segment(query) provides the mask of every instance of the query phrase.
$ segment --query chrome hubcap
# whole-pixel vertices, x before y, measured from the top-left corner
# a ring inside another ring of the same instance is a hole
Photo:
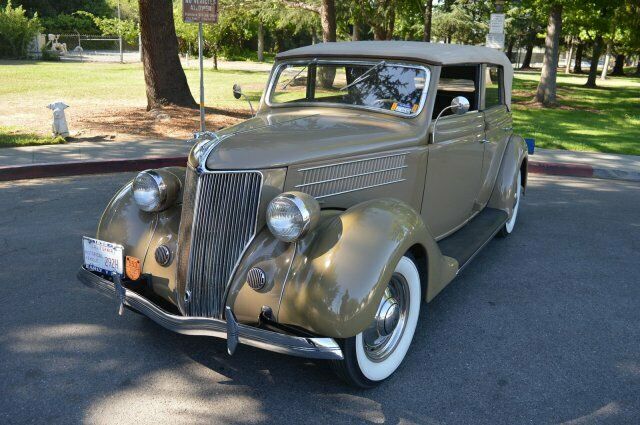
[[[407,320],[409,303],[409,290],[408,285],[404,277],[398,274],[394,274],[385,291],[376,314],[372,323],[363,333],[363,343],[365,353],[370,360],[379,362],[384,360],[393,352],[400,341],[404,332]]]

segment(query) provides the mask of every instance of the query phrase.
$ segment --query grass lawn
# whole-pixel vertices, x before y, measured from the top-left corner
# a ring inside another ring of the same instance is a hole
[[[539,79],[539,72],[516,72],[513,89],[514,130],[524,137],[536,138],[536,147],[556,149],[640,155],[640,78],[626,77],[609,77],[604,82],[598,79],[599,89],[590,89],[583,87],[586,80],[585,74],[577,76],[560,73],[558,79],[558,94],[559,106],[555,108],[542,108],[530,102],[534,95]]]
[[[40,62],[20,61],[0,61],[0,141],[0,147],[12,144],[33,144],[47,141],[41,136],[50,132],[51,112],[44,107],[51,102],[61,99],[71,106],[67,111],[71,130],[88,129],[97,122],[102,122],[111,114],[117,117],[134,109],[143,111],[146,104],[145,86],[141,64]],[[539,77],[538,72],[516,72],[513,93],[514,125],[517,132],[525,137],[535,138],[537,146],[544,148],[617,153],[640,155],[640,78],[624,77],[611,77],[603,82],[598,79],[599,89],[587,89],[583,87],[587,77],[559,74],[558,83],[559,108],[543,108],[531,103]],[[209,67],[205,72],[205,102],[207,106],[223,110],[248,111],[246,101],[233,99],[232,83],[241,83],[244,92],[257,104],[269,74],[265,71],[249,71],[213,70]],[[191,66],[186,73],[194,98],[198,99],[198,70]],[[161,127],[153,137],[159,137],[166,130]],[[25,129],[23,135],[18,136],[15,129]],[[197,120],[197,110],[193,118]]]
[[[61,137],[48,137],[37,134],[25,132],[22,130],[10,127],[0,126],[0,148],[5,147],[11,147],[28,146],[39,145],[60,144],[65,143],[65,139]]]

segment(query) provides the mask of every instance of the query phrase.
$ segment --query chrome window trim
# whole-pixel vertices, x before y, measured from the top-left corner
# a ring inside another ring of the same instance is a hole
[[[424,88],[421,96],[418,110],[414,113],[410,114],[404,114],[397,112],[380,108],[366,106],[324,102],[301,102],[279,103],[272,103],[272,99],[274,87],[281,68],[286,65],[299,64],[306,64],[315,59],[317,64],[322,64],[371,65],[376,65],[382,58],[377,61],[373,60],[369,61],[355,60],[351,61],[344,59],[321,59],[310,57],[307,59],[298,59],[279,62],[272,71],[266,92],[264,98],[266,105],[272,108],[287,108],[299,106],[310,107],[335,107],[348,109],[365,110],[381,113],[404,118],[414,118],[421,114],[425,106],[431,80],[431,69],[421,64],[416,64],[393,62],[387,62],[385,66],[393,66],[407,68],[416,68],[425,71],[425,79]]]

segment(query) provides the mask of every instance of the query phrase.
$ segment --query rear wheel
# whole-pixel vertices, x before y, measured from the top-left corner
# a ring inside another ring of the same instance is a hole
[[[516,196],[515,203],[511,217],[505,224],[499,232],[499,236],[505,237],[511,234],[514,230],[518,214],[521,197],[522,191],[522,182],[521,173],[519,170],[516,183]]]
[[[348,383],[363,388],[369,388],[374,386],[391,376],[400,365],[405,357],[413,338],[419,314],[421,299],[421,285],[419,272],[413,260],[406,256],[401,258],[388,284],[373,321],[369,327],[356,336],[339,341],[344,355],[344,360],[333,362],[333,367],[337,374]]]

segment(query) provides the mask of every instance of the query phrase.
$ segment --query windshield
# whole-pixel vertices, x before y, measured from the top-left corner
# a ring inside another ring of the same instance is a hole
[[[406,116],[413,116],[420,112],[428,79],[428,69],[415,65],[388,64],[384,61],[364,62],[356,62],[320,61],[312,58],[312,60],[280,64],[274,75],[268,99],[271,105],[293,104],[300,105],[342,105],[377,109],[391,112]]]

